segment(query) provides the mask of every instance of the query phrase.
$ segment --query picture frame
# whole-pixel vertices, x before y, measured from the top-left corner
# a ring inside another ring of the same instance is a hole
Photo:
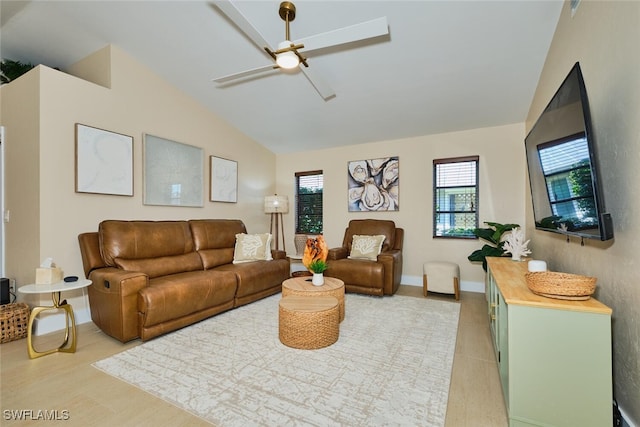
[[[348,161],[348,212],[393,211],[399,211],[399,156],[364,160]]]
[[[204,160],[202,148],[147,134],[143,134],[143,150],[144,166],[143,171],[144,197],[143,204],[150,205],[192,207],[203,207],[203,170]]]
[[[75,127],[75,192],[124,196],[133,196],[133,137],[126,135],[82,124],[76,122]]]
[[[210,156],[210,201],[214,202],[237,203],[237,195],[238,165],[236,161],[214,156]]]

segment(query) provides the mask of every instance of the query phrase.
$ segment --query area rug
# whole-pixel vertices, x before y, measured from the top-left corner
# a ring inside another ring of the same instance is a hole
[[[196,324],[150,341],[93,364],[104,372],[138,387],[219,427],[250,426],[444,426],[460,307],[458,303],[404,296],[376,297],[348,294],[345,299],[346,317],[340,325],[340,337],[334,345],[318,350],[298,350],[284,346],[278,339],[278,306],[279,294],[216,316]]]

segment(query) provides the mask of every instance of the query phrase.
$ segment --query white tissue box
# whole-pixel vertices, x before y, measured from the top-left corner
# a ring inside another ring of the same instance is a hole
[[[51,284],[59,282],[63,280],[63,272],[60,268],[55,267],[51,268],[36,268],[36,277],[35,284]]]

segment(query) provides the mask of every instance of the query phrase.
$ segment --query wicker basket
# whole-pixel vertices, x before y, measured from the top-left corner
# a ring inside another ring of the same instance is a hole
[[[4,343],[23,338],[27,336],[28,329],[27,328],[30,314],[30,310],[28,305],[24,303],[12,303],[10,304],[0,305],[0,331],[1,335],[0,339],[0,343]]]
[[[544,272],[530,272],[525,274],[525,276],[528,288],[535,294],[551,298],[571,300],[588,300],[595,290],[597,278],[573,274],[546,271]]]
[[[279,304],[279,339],[286,346],[299,349],[317,349],[329,346],[337,341],[339,336],[339,313],[338,300],[334,297],[329,296],[319,297],[287,296],[282,298]]]

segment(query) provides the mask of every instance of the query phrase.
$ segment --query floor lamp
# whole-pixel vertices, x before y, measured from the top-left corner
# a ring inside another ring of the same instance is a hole
[[[271,214],[271,222],[270,231],[275,238],[275,249],[279,251],[279,241],[280,231],[282,236],[283,250],[285,250],[285,241],[282,214],[284,213],[288,213],[288,196],[278,196],[277,194],[272,196],[266,196],[264,202],[264,212]],[[275,233],[274,230],[274,221],[275,223]]]

